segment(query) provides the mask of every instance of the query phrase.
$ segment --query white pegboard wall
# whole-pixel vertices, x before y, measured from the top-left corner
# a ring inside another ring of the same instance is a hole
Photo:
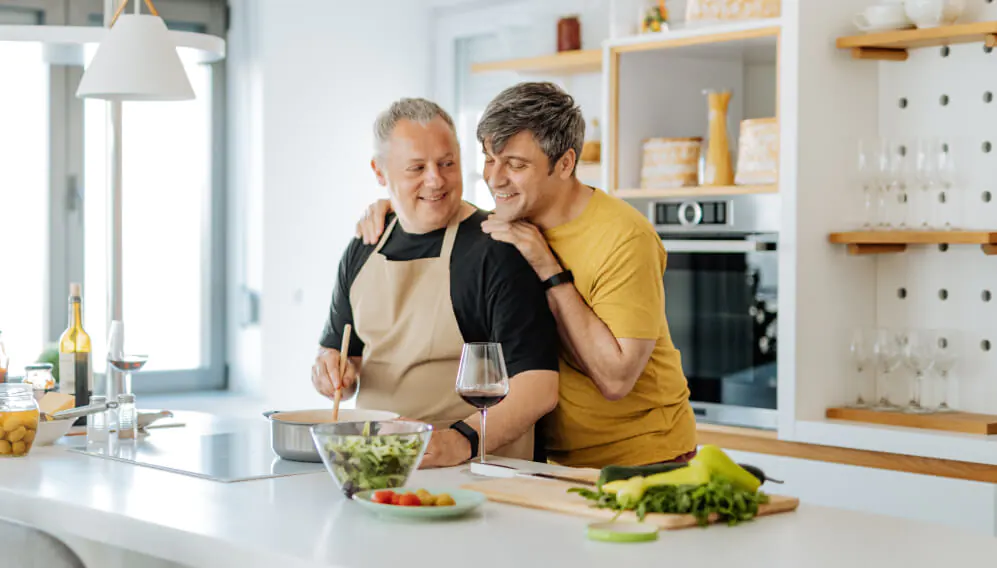
[[[997,50],[986,50],[982,43],[910,50],[907,62],[879,62],[879,134],[905,143],[919,136],[938,136],[952,148],[958,173],[962,224],[966,229],[997,230]],[[883,255],[877,259],[876,321],[878,326],[908,329],[958,329],[962,341],[960,362],[952,374],[959,378],[958,389],[949,390],[950,404],[962,410],[997,414],[997,258],[984,255],[977,245],[911,247],[906,254]],[[967,13],[976,21],[997,20],[997,2],[990,0],[967,0]],[[910,373],[902,367],[897,372]]]

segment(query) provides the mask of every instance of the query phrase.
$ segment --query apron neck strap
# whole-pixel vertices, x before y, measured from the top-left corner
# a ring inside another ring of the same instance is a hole
[[[460,218],[454,218],[446,228],[440,254],[440,258],[450,258],[457,233],[460,223]],[[398,221],[397,215],[388,225],[376,247],[373,252],[378,253],[386,243],[393,229],[396,225]]]
[[[460,224],[460,218],[454,218],[447,227],[445,232],[440,255],[440,258],[449,259],[452,252],[457,232]]]
[[[382,235],[380,240],[373,251],[375,254],[380,252],[381,248],[385,245],[390,235],[398,220],[397,214],[389,224]]]

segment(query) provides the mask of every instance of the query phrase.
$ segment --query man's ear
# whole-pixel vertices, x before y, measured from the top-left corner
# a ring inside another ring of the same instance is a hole
[[[577,159],[577,156],[574,149],[569,149],[558,161],[554,172],[563,180],[567,180],[572,177]]]
[[[378,182],[380,186],[387,187],[387,181],[386,177],[381,169],[378,164],[376,158],[372,158],[370,164],[373,171]]]

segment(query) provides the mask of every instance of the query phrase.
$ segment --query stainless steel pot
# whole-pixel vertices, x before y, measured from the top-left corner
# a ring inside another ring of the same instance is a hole
[[[309,428],[318,422],[300,422],[284,419],[274,419],[275,414],[285,414],[279,411],[268,411],[263,414],[270,422],[270,432],[271,448],[273,452],[282,458],[287,460],[309,462],[322,462],[315,445]]]
[[[333,422],[331,408],[296,411],[270,411],[262,413],[270,422],[271,450],[285,460],[321,463],[321,457],[316,449],[310,429],[316,424]],[[340,409],[340,422],[392,420],[398,418],[398,414],[392,412],[376,410]]]

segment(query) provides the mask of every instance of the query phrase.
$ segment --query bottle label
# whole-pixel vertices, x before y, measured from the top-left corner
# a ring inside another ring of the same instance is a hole
[[[60,353],[59,364],[60,383],[59,388],[60,392],[74,395],[76,407],[89,405],[92,392],[92,375],[91,354],[87,352],[77,352],[75,353]],[[86,423],[86,417],[80,417],[74,424],[81,425]]]
[[[59,353],[59,392],[70,394],[75,394],[75,353]]]

